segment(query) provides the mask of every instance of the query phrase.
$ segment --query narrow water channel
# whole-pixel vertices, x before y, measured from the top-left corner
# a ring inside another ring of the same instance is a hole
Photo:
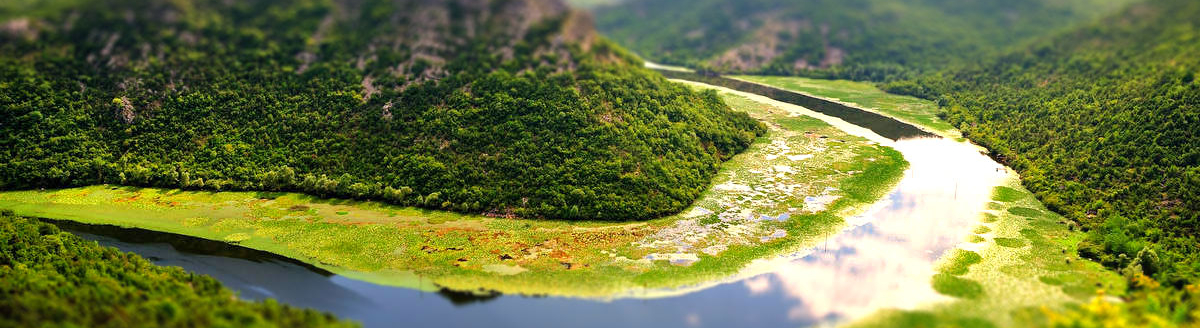
[[[651,299],[621,299],[609,301],[511,295],[477,295],[445,291],[434,293],[376,285],[343,277],[288,259],[217,242],[144,230],[58,223],[65,229],[105,245],[140,254],[161,265],[178,265],[188,270],[213,276],[248,299],[274,298],[288,304],[331,312],[341,317],[362,322],[367,327],[424,326],[459,327],[557,327],[565,325],[587,327],[669,327],[808,326],[857,318],[882,308],[905,308],[942,299],[929,286],[934,261],[944,252],[962,243],[986,206],[992,188],[1006,176],[1005,168],[989,159],[972,146],[918,133],[901,138],[891,146],[900,151],[912,165],[897,188],[866,213],[848,220],[851,226],[808,252],[756,262],[743,275],[713,287],[675,297]],[[912,131],[911,125],[896,131]]]
[[[665,69],[657,69],[659,73],[670,79],[686,80],[763,96],[775,100],[800,106],[819,113],[835,117],[854,125],[868,129],[881,136],[893,140],[928,137],[936,137],[936,135],[914,126],[885,115],[848,106],[840,103],[770,86],[734,79],[728,78],[714,74],[703,74],[699,73]]]

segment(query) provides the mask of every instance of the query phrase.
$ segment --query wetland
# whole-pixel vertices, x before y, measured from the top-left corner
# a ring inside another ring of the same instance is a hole
[[[248,299],[275,299],[286,304],[321,310],[377,328],[399,321],[449,325],[556,326],[569,319],[583,326],[698,326],[859,324],[905,315],[1007,324],[1013,319],[993,314],[1029,310],[1033,299],[1052,297],[1067,305],[1091,298],[1094,284],[1120,291],[1119,281],[1078,260],[1074,266],[1051,265],[1044,254],[1055,254],[1070,263],[1069,250],[1080,238],[1047,221],[1056,219],[1016,184],[1017,176],[969,143],[935,136],[938,127],[859,127],[844,115],[822,113],[772,97],[680,79],[694,89],[715,89],[728,104],[767,124],[769,132],[723,166],[710,189],[690,208],[677,216],[633,222],[588,222],[495,218],[279,192],[210,192],[104,185],[68,189],[0,192],[0,207],[24,216],[47,218],[67,230],[103,245],[141,254],[155,262],[213,276]],[[859,86],[851,101],[888,98],[879,91]],[[808,89],[842,110],[853,110],[837,96]],[[1001,292],[1014,282],[1030,285],[1026,296]],[[910,114],[905,121],[922,122],[928,119]],[[914,133],[894,140],[895,131]],[[792,91],[789,96],[819,97]],[[869,104],[888,107],[887,100]]]

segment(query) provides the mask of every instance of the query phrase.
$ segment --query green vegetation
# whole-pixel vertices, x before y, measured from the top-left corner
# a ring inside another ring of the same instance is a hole
[[[848,134],[818,120],[732,95],[724,95],[727,103],[769,124],[770,131],[744,152],[724,163],[711,188],[686,213],[638,222],[596,222],[488,217],[389,205],[375,202],[315,198],[304,194],[273,192],[209,192],[130,187],[100,186],[54,190],[0,192],[0,208],[12,209],[23,215],[143,228],[229,242],[301,260],[348,277],[384,284],[431,290],[442,287],[460,290],[599,298],[654,297],[682,293],[757,272],[742,272],[754,259],[800,251],[844,227],[844,218],[855,214],[885,195],[899,180],[908,165],[897,151]],[[806,195],[824,200],[819,202],[806,202]]]
[[[0,68],[0,189],[77,186],[105,183],[204,190],[298,191],[320,196],[381,200],[396,204],[509,217],[624,220],[649,219],[679,212],[701,195],[723,161],[746,149],[766,128],[744,114],[731,111],[714,92],[693,92],[640,67],[642,62],[593,33],[589,20],[556,1],[497,0],[470,6],[434,1],[101,0],[97,1],[42,0],[1,6]]]
[[[982,262],[982,258],[977,252],[958,249],[954,249],[948,254],[943,256],[943,264],[938,271],[944,272],[943,273],[956,276],[966,274],[969,270],[969,266]]]
[[[950,274],[940,273],[933,276],[932,281],[932,285],[935,290],[945,295],[962,298],[973,299],[978,298],[984,295],[983,288],[981,284],[972,280],[961,278]]]
[[[1120,276],[1097,263],[1080,258],[1075,252],[1087,235],[1063,225],[1064,218],[1052,213],[1032,218],[1011,213],[1008,209],[1041,207],[1040,203],[1020,186],[1017,175],[1011,175],[1002,185],[994,188],[992,208],[983,216],[993,218],[981,221],[981,226],[990,227],[992,238],[969,237],[968,243],[944,256],[931,282],[934,289],[940,293],[955,297],[955,301],[928,305],[913,311],[886,310],[851,325],[851,327],[893,327],[893,321],[913,319],[914,327],[1006,327],[1053,326],[1067,323],[1072,316],[1078,317],[1079,309],[1093,309],[1095,304],[1105,303],[1104,310],[1120,306],[1110,304],[1104,295],[1125,295],[1127,283]],[[1121,325],[1097,326],[1073,326],[1068,324],[1063,327],[1126,327]]]
[[[995,243],[1000,246],[1007,247],[1017,248],[1025,246],[1025,244],[1022,239],[1014,238],[1003,238],[997,237],[999,238],[994,238]]]
[[[926,304],[914,310],[884,310],[852,323],[849,327],[979,327],[1046,326],[1064,323],[1069,326],[1079,321],[1070,321],[1094,309],[1109,310],[1122,307],[1114,305],[1097,290],[1112,295],[1127,295],[1126,282],[1120,275],[1095,262],[1083,260],[1076,252],[1088,235],[1065,224],[1065,218],[1044,209],[1042,204],[1020,184],[1019,176],[1012,174],[993,190],[992,200],[980,216],[976,233],[965,237],[964,243],[941,256],[930,284],[935,291],[956,298],[949,302]],[[887,94],[865,83],[769,77],[738,77],[842,101],[856,98],[855,104],[868,106],[881,113],[921,125],[924,129],[947,125],[938,118],[935,102]],[[885,108],[896,104],[920,110],[889,110]],[[944,135],[959,135],[952,127],[938,133]],[[1126,318],[1119,315],[1104,317],[1092,315],[1088,319]],[[835,91],[833,85],[847,85]],[[1102,302],[1104,307],[1096,307],[1097,302]]]
[[[189,273],[178,267],[159,267],[132,253],[123,253],[113,248],[100,246],[37,220],[17,217],[10,211],[1,211],[0,216],[0,295],[0,326],[11,327],[323,327],[352,327],[357,325],[338,321],[329,315],[279,304],[274,301],[248,302],[237,300],[235,294],[210,277]]]
[[[1035,209],[1022,207],[1014,207],[1008,209],[1008,212],[1015,215],[1024,217],[1033,218],[1039,217],[1044,214],[1042,212]]]
[[[966,136],[993,151],[996,158],[1022,173],[1024,183],[1048,208],[1069,218],[1072,226],[1087,232],[1087,239],[1078,246],[1079,254],[1123,273],[1134,288],[1126,305],[1111,307],[1132,315],[1121,319],[1133,325],[1197,323],[1200,305],[1188,290],[1200,282],[1200,128],[1200,83],[1195,76],[1200,70],[1200,20],[1200,2],[1185,0],[1149,0],[1086,27],[1037,42],[1026,49],[969,68],[889,85],[888,90],[936,99],[947,109],[948,120],[961,128]],[[1045,214],[1014,207],[1010,213],[1036,219]]]
[[[885,80],[911,76],[977,60],[1024,43],[1035,37],[1099,17],[1120,8],[1128,0],[994,0],[972,1],[946,0],[814,0],[792,1],[766,0],[639,0],[597,10],[598,28],[653,62],[683,65],[717,71],[777,75],[804,75],[813,77],[861,80]]]
[[[986,234],[992,231],[991,230],[991,229],[984,225],[982,225],[977,227],[972,231],[976,234]]]
[[[939,313],[926,311],[904,311],[892,310],[881,313],[866,320],[847,325],[850,327],[877,327],[900,328],[992,328],[997,326],[983,319],[971,317],[959,317],[948,319]]]
[[[1021,200],[1025,195],[1024,193],[1018,190],[1012,188],[1006,187],[1001,187],[996,189],[994,200],[1001,202],[1012,202]],[[1035,214],[1030,216],[1036,216]]]

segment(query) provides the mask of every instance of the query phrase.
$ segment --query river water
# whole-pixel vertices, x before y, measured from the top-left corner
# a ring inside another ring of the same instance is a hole
[[[913,127],[866,127],[898,138],[890,146],[900,151],[912,165],[896,189],[865,213],[849,219],[849,227],[806,252],[754,262],[743,274],[706,289],[669,298],[598,300],[514,295],[479,295],[449,291],[429,292],[377,285],[342,277],[293,260],[224,243],[144,230],[55,222],[65,229],[108,246],[143,255],[158,264],[179,266],[190,271],[211,275],[247,299],[273,298],[288,304],[331,312],[343,318],[360,321],[367,327],[428,326],[453,327],[562,327],[663,327],[810,326],[840,322],[861,317],[883,308],[903,309],[944,299],[929,287],[935,260],[953,247],[972,248],[972,244],[962,244],[987,204],[991,190],[1007,176],[1006,169],[980,153],[978,147],[913,132]],[[904,124],[894,120],[888,124]]]

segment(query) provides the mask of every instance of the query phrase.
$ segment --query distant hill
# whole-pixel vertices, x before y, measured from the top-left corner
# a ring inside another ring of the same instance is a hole
[[[627,0],[618,5],[597,8],[598,26],[615,40],[651,61],[702,68],[723,72],[799,75],[867,80],[888,80],[936,70],[994,53],[1044,34],[1096,18],[1120,8],[1127,0],[801,0],[793,1],[767,0]]]
[[[888,85],[890,91],[937,99],[946,106],[948,119],[961,128],[968,137],[995,151],[996,156],[1021,172],[1024,184],[1052,209],[1076,221],[1089,235],[1080,254],[1130,274],[1143,273],[1176,288],[1200,282],[1200,157],[1200,19],[1200,2],[1192,0],[1152,0],[1140,3],[1104,20],[1039,42],[1022,51],[1013,52],[994,61],[910,82],[899,82]]]
[[[645,219],[678,212],[705,190],[722,161],[745,149],[765,128],[744,114],[731,111],[714,93],[695,93],[642,68],[640,61],[595,34],[590,17],[570,10],[558,0],[301,0],[289,1],[159,0],[16,0],[0,8],[0,189],[52,187],[106,183],[214,190],[294,190],[320,195],[384,200],[401,204],[493,215],[577,219]]]

